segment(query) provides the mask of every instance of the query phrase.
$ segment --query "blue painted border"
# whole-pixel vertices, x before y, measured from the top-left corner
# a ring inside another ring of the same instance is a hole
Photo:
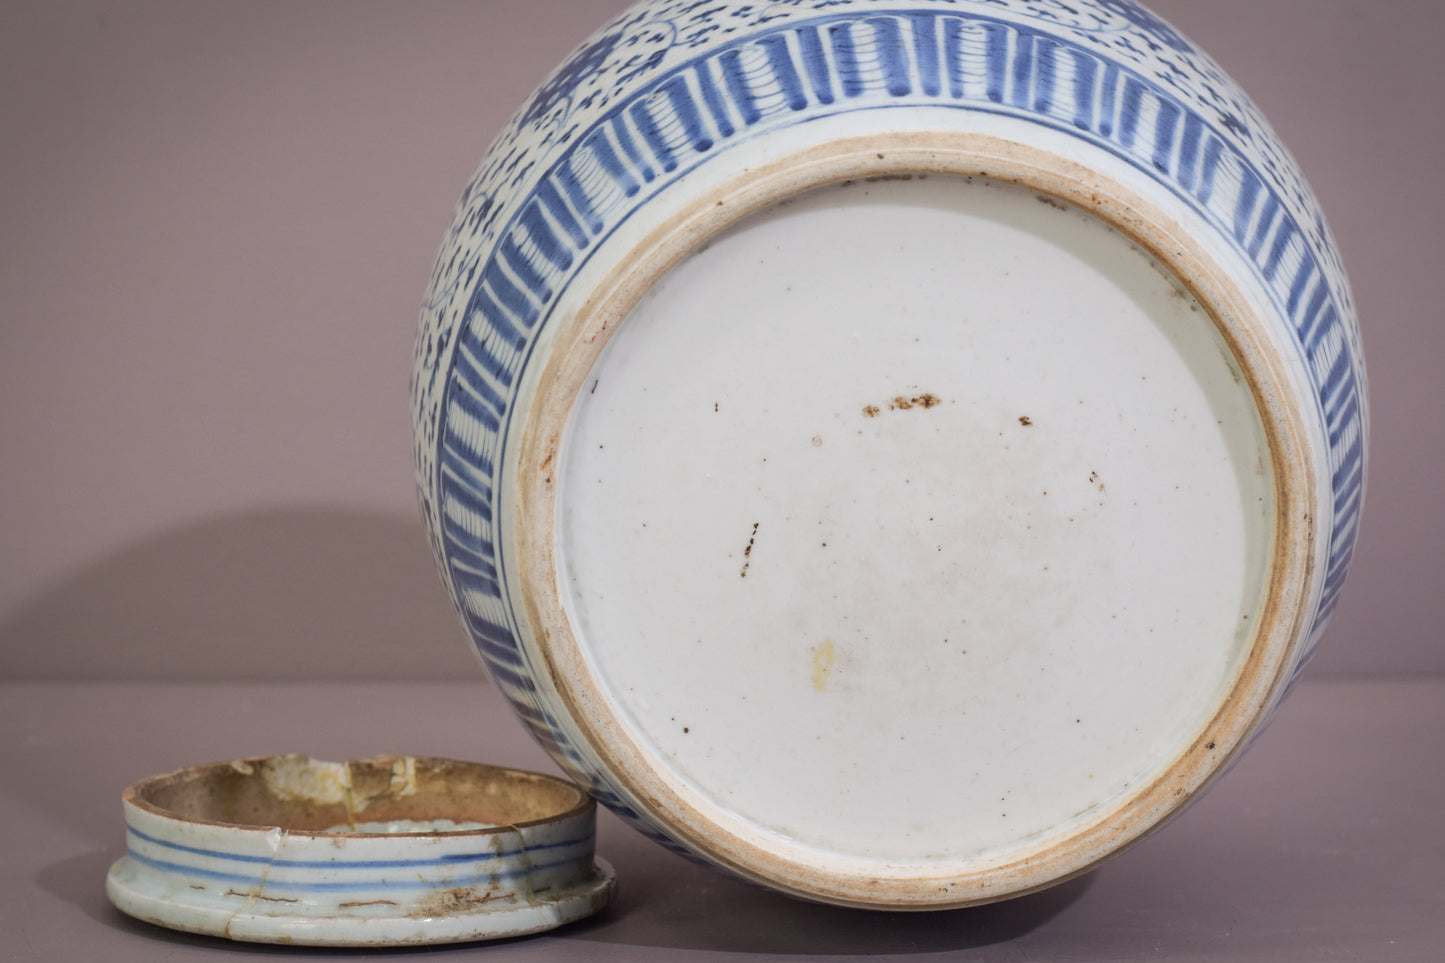
[[[591,853],[580,857],[516,869],[429,881],[419,879],[414,881],[364,880],[337,882],[301,882],[272,879],[268,876],[237,874],[199,868],[149,857],[128,848],[127,856],[141,864],[160,871],[260,888],[274,892],[355,892],[359,891],[408,892],[473,886],[529,876],[535,873],[591,860]]]
[[[435,859],[377,860],[354,861],[341,859],[329,861],[290,860],[248,855],[189,846],[159,839],[127,825],[128,832],[146,843],[171,850],[218,860],[302,869],[381,869],[438,867],[517,856],[527,856],[534,853],[591,843],[594,838],[590,835],[566,841],[492,852],[467,853],[446,856]]]
[[[749,137],[861,108],[938,106],[1027,119],[1104,149],[1160,183],[1206,219],[1249,263],[1294,331],[1299,355],[1316,389],[1316,404],[1330,446],[1333,517],[1323,590],[1313,621],[1317,631],[1334,610],[1353,551],[1364,475],[1363,397],[1360,370],[1348,325],[1352,316],[1331,251],[1319,249],[1318,232],[1298,223],[1289,211],[1279,170],[1263,170],[1238,147],[1241,126],[1233,117],[1226,133],[1161,84],[1091,46],[1046,31],[956,9],[859,10],[795,21],[731,41],[660,74],[573,136],[569,145],[519,204],[485,259],[467,272],[470,294],[434,437],[440,454],[431,486],[441,524],[441,552],[469,630],[500,688],[541,743],[604,802],[635,822],[640,818],[591,769],[542,705],[515,637],[517,624],[494,531],[494,501],[518,380],[561,293],[602,243],[662,188]]]

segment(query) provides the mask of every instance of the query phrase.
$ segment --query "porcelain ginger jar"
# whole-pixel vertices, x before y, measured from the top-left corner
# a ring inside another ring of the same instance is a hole
[[[655,0],[628,8],[584,43],[512,118],[465,189],[440,253],[420,321],[413,381],[416,479],[432,549],[473,645],[519,717],[573,779],[658,842],[741,876],[804,898],[862,907],[945,908],[1017,896],[1081,873],[1157,828],[1225,770],[1255,735],[1307,660],[1338,599],[1354,542],[1365,474],[1366,402],[1357,321],[1338,253],[1301,173],[1259,112],[1213,61],[1161,19],[1129,0],[802,0],[756,3]]]

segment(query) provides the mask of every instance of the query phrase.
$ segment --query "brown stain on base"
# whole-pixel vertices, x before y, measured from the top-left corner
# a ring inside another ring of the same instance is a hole
[[[270,897],[258,894],[238,892],[233,889],[228,889],[224,895],[240,897],[246,899],[253,899],[267,902],[286,903],[297,903],[301,901],[296,898],[290,898]]]
[[[741,569],[740,577],[746,579],[751,563],[751,554],[755,544],[756,536],[761,523],[755,522],[753,525],[752,532],[743,554],[745,560]]]
[[[893,398],[889,405],[890,410],[910,410],[915,407],[921,407],[926,410],[935,407],[942,402],[930,392],[912,397],[900,396]]]
[[[501,901],[512,902],[516,900],[516,893],[499,893],[493,888],[482,890],[470,887],[458,887],[450,889],[437,891],[422,898],[408,915],[414,917],[441,917],[470,912],[491,903]]]
[[[942,400],[937,396],[931,393],[924,393],[913,396],[899,395],[888,401],[887,406],[889,411],[911,410],[915,408],[931,409],[942,404]],[[878,405],[867,405],[862,410],[865,417],[873,418],[878,416],[882,410]]]

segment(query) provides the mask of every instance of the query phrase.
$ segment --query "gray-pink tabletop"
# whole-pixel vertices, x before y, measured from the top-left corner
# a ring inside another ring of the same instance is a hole
[[[1249,961],[1434,961],[1445,955],[1445,773],[1437,763],[1445,718],[1445,683],[1438,681],[1306,682],[1248,756],[1217,788],[1163,830],[1088,876],[1022,899],[952,912],[909,914],[848,910],[805,903],[723,877],[668,853],[609,815],[599,820],[599,853],[616,867],[621,888],[613,906],[593,918],[543,936],[498,943],[384,952],[391,957],[644,961],[880,957],[998,961],[1228,960]],[[104,873],[125,848],[118,792],[132,780],[198,761],[296,749],[334,760],[385,751],[458,756],[553,772],[551,762],[523,733],[493,689],[481,683],[338,684],[11,684],[0,688],[0,725],[5,733],[0,808],[7,858],[0,879],[0,959],[141,961],[296,956],[313,959],[376,956],[376,951],[304,950],[266,947],[174,933],[123,916],[105,900]]]

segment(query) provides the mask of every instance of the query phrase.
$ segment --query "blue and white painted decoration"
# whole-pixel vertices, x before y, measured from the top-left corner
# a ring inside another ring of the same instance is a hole
[[[467,629],[496,683],[542,744],[604,802],[668,845],[538,692],[539,664],[520,639],[519,601],[509,590],[502,490],[521,426],[517,400],[560,309],[586,296],[573,286],[598,250],[680,182],[732,164],[740,149],[842,115],[875,115],[878,126],[915,124],[922,115],[963,130],[988,121],[1068,139],[1083,157],[1111,157],[1212,231],[1211,243],[1246,271],[1284,326],[1278,337],[1308,383],[1318,431],[1328,448],[1328,520],[1318,528],[1322,554],[1307,632],[1295,660],[1301,667],[1336,606],[1355,542],[1365,474],[1367,407],[1355,310],[1335,245],[1299,170],[1264,118],[1219,67],[1168,24],[1131,0],[655,0],[629,8],[585,42],[513,117],[464,191],[435,266],[420,323],[412,387],[417,481],[430,543]]]
[[[511,780],[524,787],[546,783],[537,801],[516,807],[518,825],[485,824],[434,817],[365,823],[367,799],[359,790],[345,800],[354,813],[353,823],[321,828],[235,824],[239,779],[272,786],[280,807],[302,824],[318,812],[342,811],[341,798],[353,788],[330,777],[348,773],[344,765],[293,757],[262,758],[207,765],[151,778],[130,788],[124,798],[126,855],[112,867],[106,883],[111,901],[132,916],[175,929],[251,942],[341,946],[419,945],[508,937],[546,930],[597,911],[613,893],[611,867],[594,863],[595,805],[551,778],[472,765],[397,757],[395,797],[417,799],[417,775],[430,784],[446,778],[459,799],[493,792],[493,800],[519,796],[515,786],[498,793],[499,783]],[[559,811],[537,816],[548,798],[568,796]],[[182,796],[175,809],[154,802]],[[284,821],[274,804],[265,818]],[[191,788],[189,794],[170,791],[179,783]],[[439,805],[430,798],[423,807],[434,811]]]

